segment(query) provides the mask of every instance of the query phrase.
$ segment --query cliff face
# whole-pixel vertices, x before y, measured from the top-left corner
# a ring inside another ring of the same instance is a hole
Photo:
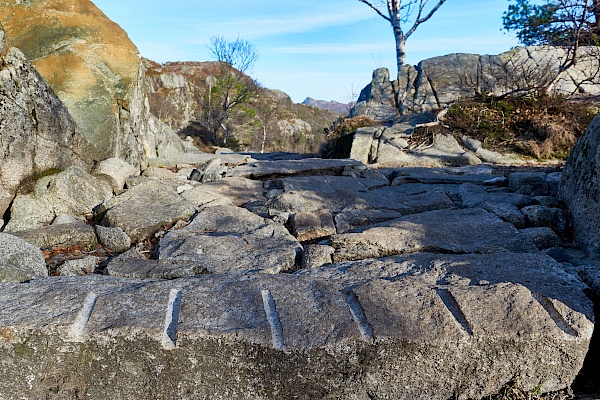
[[[155,138],[147,136],[146,131],[150,117],[141,79],[144,74],[138,50],[120,27],[109,19],[89,0],[33,0],[26,2],[18,0],[8,0],[0,9],[0,18],[14,45],[23,51],[67,107],[82,134],[92,145],[100,159],[117,156],[134,165],[143,165],[147,157],[156,156]]]
[[[235,143],[231,145],[242,151],[275,151],[316,152],[325,140],[323,129],[330,126],[337,117],[335,113],[300,104],[293,104],[288,95],[280,91],[261,88],[258,93],[230,116],[234,125],[233,138]],[[215,62],[176,62],[161,64],[144,59],[143,63],[146,70],[145,83],[150,105],[151,112],[177,132],[187,135],[202,137],[205,144],[211,140],[197,123],[201,118],[202,110],[201,101],[211,79],[219,71]]]
[[[64,169],[71,165],[90,166],[91,162],[89,147],[86,141],[76,130],[75,123],[65,106],[56,96],[53,91],[19,49],[9,46],[0,24],[0,215],[7,209],[19,184],[26,178],[53,168]]]
[[[561,59],[567,57],[563,49],[551,47],[518,48],[498,55],[454,54],[422,60],[417,66],[404,65],[399,80],[390,81],[388,70],[384,68],[374,71],[372,82],[363,91],[351,115],[368,115],[379,120],[392,119],[401,113],[406,114],[418,113],[443,108],[461,98],[471,97],[478,93],[489,93],[497,95],[548,86],[551,93],[568,96],[574,95],[590,95],[595,96],[600,94],[600,62],[596,48],[581,48],[578,63],[566,71],[554,84],[548,85],[558,74]]]

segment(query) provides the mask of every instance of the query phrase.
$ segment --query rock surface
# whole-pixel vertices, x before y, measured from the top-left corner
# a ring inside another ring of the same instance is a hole
[[[19,49],[10,46],[1,24],[0,27],[0,149],[2,156],[0,160],[0,213],[4,213],[12,200],[18,187],[25,179],[52,169],[65,169],[72,165],[91,165],[92,158],[84,137],[77,132],[74,120],[65,106]],[[0,11],[0,16],[5,10],[4,4]]]
[[[600,254],[600,216],[597,211],[600,204],[600,181],[598,177],[600,166],[600,115],[595,118],[572,150],[565,166],[559,190],[561,199],[565,202],[572,215],[574,228],[575,240],[577,244],[586,248],[593,253]]]
[[[41,227],[50,223],[61,214],[65,214],[80,218],[85,214],[91,214],[95,207],[112,197],[112,190],[108,183],[89,174],[77,167],[71,167],[64,171],[41,178],[36,182],[32,193],[24,195],[17,195],[11,208],[11,218],[4,230],[8,232],[13,232]]]
[[[244,209],[228,205],[216,207],[207,207],[185,228],[170,232],[159,242],[159,260],[190,260],[196,262],[210,272],[215,273],[253,271],[259,271],[269,273],[277,273],[293,269],[302,248],[296,239],[282,226],[268,221]]]
[[[24,281],[48,276],[43,254],[40,249],[22,239],[12,235],[4,233],[0,233],[0,282],[15,281]],[[0,304],[5,304],[1,301]]]
[[[168,154],[183,152],[183,145],[170,128],[151,117],[144,85],[144,71],[138,51],[122,29],[108,18],[90,0],[35,0],[31,1],[9,0],[0,9],[0,19],[13,44],[22,50],[26,57],[30,59],[68,109],[76,123],[78,130],[92,146],[88,151],[97,154],[96,161],[111,157],[118,157],[136,166],[145,164],[147,157],[156,157],[161,149],[168,149]]]
[[[472,97],[476,94],[484,92],[501,95],[519,88],[531,87],[554,77],[559,70],[559,60],[565,57],[565,50],[556,47],[545,46],[524,48],[518,47],[499,55],[453,54],[423,60],[417,66],[403,65],[399,80],[389,82],[389,71],[383,67],[374,72],[372,82],[362,91],[357,103],[351,112],[351,116],[366,115],[384,122],[398,117],[398,109],[403,114],[420,113],[444,108],[461,98]],[[577,64],[565,72],[553,88],[553,93],[567,96],[576,93],[594,96],[600,94],[597,72],[599,65],[597,50],[590,46],[581,50]],[[575,83],[582,83],[580,92]]]
[[[569,387],[584,364],[594,327],[593,304],[584,292],[589,288],[579,277],[593,276],[591,268],[568,264],[577,254],[548,227],[534,228],[531,210],[550,210],[560,202],[551,196],[536,196],[535,181],[509,187],[511,172],[488,166],[448,168],[394,168],[373,170],[355,162],[295,161],[269,160],[258,176],[247,174],[248,166],[227,165],[229,177],[206,183],[185,180],[203,162],[173,172],[155,167],[127,180],[128,189],[96,208],[96,221],[103,217],[106,225],[120,226],[132,239],[131,248],[116,257],[103,234],[116,228],[96,227],[96,235],[107,249],[97,259],[86,254],[57,266],[57,259],[47,261],[54,274],[75,275],[0,284],[0,355],[5,373],[0,383],[0,395],[17,393],[27,398],[75,398],[74,391],[93,397],[144,399],[193,397],[255,399],[304,398],[482,399],[491,396],[517,376],[525,390],[555,391]],[[67,227],[75,221],[59,214],[55,226]]]

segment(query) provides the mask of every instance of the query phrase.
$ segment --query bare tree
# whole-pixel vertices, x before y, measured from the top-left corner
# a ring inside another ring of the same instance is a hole
[[[256,47],[248,42],[239,38],[233,41],[228,41],[222,37],[212,37],[209,49],[218,62],[216,69],[206,81],[207,87],[200,100],[200,107],[202,111],[200,123],[213,137],[216,144],[226,145],[233,129],[229,121],[231,114],[234,110],[252,97],[258,90],[258,84],[246,74],[253,66],[258,58]]]
[[[406,57],[406,40],[414,33],[418,26],[430,19],[446,0],[437,0],[437,3],[431,8],[427,7],[429,0],[378,0],[377,4],[369,0],[358,0],[373,9],[379,15],[390,23],[393,30],[396,46],[396,55],[398,71],[399,76]],[[407,31],[404,31],[403,25],[413,23]]]

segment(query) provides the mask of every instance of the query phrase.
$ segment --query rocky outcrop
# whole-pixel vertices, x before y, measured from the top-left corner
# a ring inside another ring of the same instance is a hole
[[[381,125],[367,128],[359,128],[353,135],[349,158],[368,164],[376,164],[378,168],[395,167],[437,167],[478,165],[484,162],[498,164],[518,165],[527,162],[524,158],[514,154],[503,154],[483,148],[480,141],[464,136],[460,142],[452,135],[441,133],[434,134],[429,137],[420,137],[413,134],[416,128],[433,122],[435,118],[430,112],[420,114],[398,115],[393,120]]]
[[[308,96],[301,104],[326,110],[331,111],[337,114],[343,115],[347,115],[349,111],[353,105],[352,103],[345,104],[337,101],[331,101],[317,100]]]
[[[237,113],[236,117],[239,122],[240,128],[233,130],[233,138],[238,149],[245,151],[284,151],[316,153],[325,140],[323,129],[330,126],[339,115],[333,112],[302,104],[293,104],[289,96],[284,92],[263,88],[249,101],[244,104],[247,109],[252,110],[249,114]],[[183,134],[202,137],[208,142],[214,138],[208,138],[198,122],[202,116],[203,110],[202,101],[210,83],[219,72],[219,68],[217,62],[176,62],[160,64],[144,59],[144,65],[146,69],[145,83],[150,102],[151,112],[177,132]]]
[[[0,213],[3,214],[10,204],[19,185],[26,179],[53,169],[65,169],[72,165],[86,166],[91,164],[89,145],[76,129],[75,124],[64,104],[58,99],[52,90],[32,65],[18,49],[10,46],[0,24]]]
[[[600,63],[597,48],[581,48],[578,64],[566,70],[554,84],[549,84],[558,74],[561,59],[567,57],[564,49],[546,46],[540,47],[516,48],[507,52],[497,55],[453,54],[424,60],[415,66],[407,65],[403,66],[398,80],[390,82],[388,69],[382,68],[374,72],[372,82],[362,92],[357,104],[351,112],[352,116],[367,115],[377,120],[383,121],[392,119],[397,116],[394,111],[404,114],[419,113],[443,108],[463,97],[471,97],[478,93],[489,93],[500,95],[517,91],[547,86],[552,93],[569,96],[574,95],[600,95],[599,82]]]
[[[135,166],[145,166],[147,158],[157,156],[164,142],[168,142],[169,151],[183,152],[183,145],[173,132],[160,124],[152,123],[144,83],[144,71],[137,49],[119,26],[110,20],[89,0],[36,0],[24,2],[17,0],[12,0],[4,3],[0,10],[0,18],[13,44],[24,52],[69,110],[79,131],[92,146],[88,151],[97,161],[111,157],[118,157]]]
[[[583,246],[593,253],[600,254],[600,216],[597,211],[600,204],[600,181],[598,177],[600,170],[600,114],[591,123],[584,134],[573,148],[566,164],[559,190],[560,196],[567,205],[572,215],[574,227],[575,240],[578,245]]]

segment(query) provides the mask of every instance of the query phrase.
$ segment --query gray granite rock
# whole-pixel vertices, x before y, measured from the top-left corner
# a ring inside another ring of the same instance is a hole
[[[214,158],[197,168],[193,170],[188,179],[202,183],[216,181],[224,177],[228,171],[228,167],[218,158]]]
[[[314,179],[312,189],[308,179],[302,185],[296,184],[286,186],[288,190],[266,202],[267,207],[283,211],[302,212],[317,211],[323,209],[335,212],[351,209],[372,210],[391,210],[399,212],[404,215],[432,210],[452,207],[453,203],[444,192],[435,188],[428,188],[416,190],[412,187],[396,186],[389,186],[377,187],[371,190],[363,186],[364,180],[341,177],[336,177],[351,180],[350,185],[356,185],[354,190],[349,190],[345,183],[343,187],[336,184],[340,180]]]
[[[575,240],[578,245],[586,247],[590,252],[600,254],[600,214],[598,210],[600,203],[600,182],[598,178],[600,167],[600,115],[598,115],[588,127],[585,133],[576,144],[572,150],[565,166],[559,190],[560,196],[567,206],[573,218]]]
[[[490,203],[486,202],[481,204],[481,208],[485,209],[487,211],[494,213],[504,221],[509,222],[518,228],[525,228],[527,224],[527,220],[525,216],[515,205],[508,203]]]
[[[248,271],[258,271],[268,273],[277,273],[294,268],[297,258],[302,250],[302,246],[283,226],[269,221],[239,207],[223,205],[218,207],[208,207],[202,210],[189,225],[182,229],[168,232],[159,242],[159,260],[179,260],[194,261],[210,272],[218,273]]]
[[[539,205],[533,205],[522,208],[521,211],[525,216],[532,227],[548,227],[553,229],[558,234],[563,237],[567,234],[568,222],[563,210],[559,208],[552,208]]]
[[[149,279],[175,279],[194,276],[207,273],[207,270],[197,262],[192,261],[172,260],[162,260],[140,259],[124,257],[117,257],[109,262],[106,268],[106,274],[112,276],[126,278]]]
[[[383,129],[380,127],[366,127],[357,129],[354,135],[352,143],[351,150],[349,158],[360,162],[367,165],[370,161],[371,150],[376,133],[381,131]]]
[[[519,193],[534,197],[537,196],[547,196],[549,193],[549,185],[547,181],[547,174],[543,172],[512,172],[509,177],[509,183],[508,188],[513,191]]]
[[[341,160],[329,159],[309,158],[301,160],[267,161],[259,161],[251,162],[245,165],[240,165],[228,173],[232,176],[240,176],[255,179],[262,179],[276,176],[277,177],[294,175],[298,176],[319,175],[340,175],[346,167],[364,165],[356,160]]]
[[[111,227],[119,227],[130,237],[133,242],[138,242],[149,237],[158,231],[175,223],[180,220],[186,221],[196,213],[195,206],[178,195],[173,186],[156,179],[149,179],[104,203],[99,211],[103,213],[103,225]]]
[[[519,232],[529,238],[536,246],[540,250],[544,250],[562,245],[561,239],[558,236],[551,228],[547,227],[533,227],[531,228],[521,229]]]
[[[360,229],[357,233],[340,234],[331,237],[331,245],[337,250],[333,257],[334,262],[382,257],[398,254],[430,251],[446,253],[491,253],[507,251],[516,252],[537,252],[536,248],[528,238],[519,234],[516,228],[511,224],[504,222],[496,216],[482,209],[476,209],[442,210],[411,215]]]
[[[14,281],[19,282],[48,276],[48,272],[46,266],[43,254],[39,248],[22,239],[12,235],[4,233],[0,233],[0,282]]]
[[[300,268],[302,269],[320,267],[326,264],[332,263],[332,254],[336,251],[333,247],[326,245],[314,244],[304,246],[304,251],[302,257]]]
[[[5,232],[13,232],[41,227],[51,222],[60,214],[68,214],[76,217],[80,217],[85,214],[91,214],[95,207],[112,197],[112,188],[103,180],[86,173],[83,169],[76,167],[71,167],[59,173],[41,178],[36,183],[32,194],[18,195],[15,199],[11,208],[11,217],[5,228]]]
[[[336,234],[336,227],[331,213],[325,210],[321,210],[319,211],[293,213],[291,220],[291,227],[293,235],[301,242],[319,239]]]
[[[13,234],[40,248],[45,249],[51,248],[57,246],[65,247],[72,246],[79,246],[92,248],[98,243],[95,232],[93,227],[77,220],[76,222],[64,224],[54,224],[49,226],[14,232]]]
[[[117,191],[124,188],[127,177],[134,175],[139,175],[139,169],[118,158],[109,158],[98,163],[94,168],[92,174],[107,180],[113,190]]]
[[[90,256],[80,259],[68,260],[61,265],[58,270],[60,276],[84,276],[89,274],[93,274],[98,265],[100,261],[99,257]]]
[[[536,202],[531,197],[516,193],[504,192],[490,192],[478,185],[474,185],[469,183],[466,183],[460,186],[459,195],[462,203],[462,207],[468,208],[473,207],[477,207],[484,203],[502,203],[511,204],[520,209],[526,206],[532,205]]]
[[[401,259],[371,260],[355,265],[336,265],[308,270],[310,276],[290,275],[208,275],[171,281],[145,281],[97,276],[33,281],[26,285],[10,283],[0,284],[0,324],[3,328],[0,355],[5,367],[0,391],[37,398],[68,396],[74,388],[84,388],[90,398],[180,398],[184,392],[207,398],[265,399],[302,397],[309,398],[400,398],[444,400],[455,396],[461,398],[481,398],[497,392],[517,375],[526,390],[531,391],[542,381],[544,392],[568,387],[582,365],[593,329],[592,303],[583,293],[583,285],[546,256],[505,253],[467,256],[413,255]],[[327,277],[340,268],[346,268],[342,276]]]
[[[119,253],[126,251],[130,248],[131,244],[131,240],[129,236],[120,228],[116,227],[106,227],[99,225],[95,225],[95,232],[99,242],[106,248],[114,252]]]
[[[402,213],[392,210],[345,210],[335,215],[335,224],[337,233],[345,233],[360,227],[398,218],[402,217]]]

